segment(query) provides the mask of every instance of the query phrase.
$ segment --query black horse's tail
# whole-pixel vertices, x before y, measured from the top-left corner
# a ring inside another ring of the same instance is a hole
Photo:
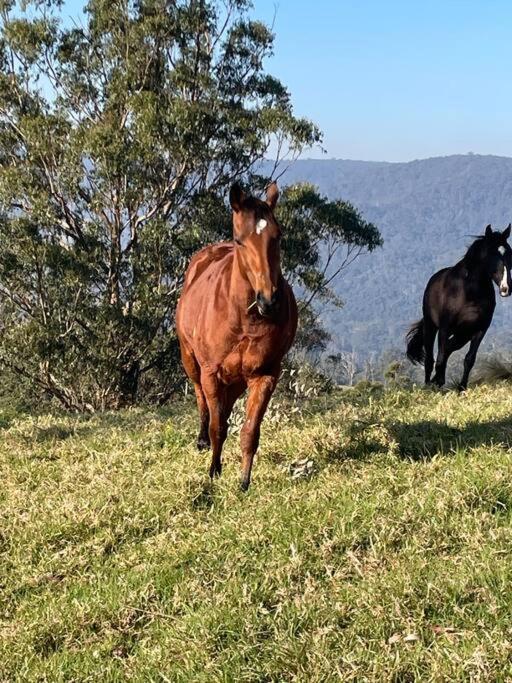
[[[422,319],[412,325],[406,336],[407,344],[407,356],[413,364],[423,364],[425,359],[425,353],[423,339],[423,319]]]

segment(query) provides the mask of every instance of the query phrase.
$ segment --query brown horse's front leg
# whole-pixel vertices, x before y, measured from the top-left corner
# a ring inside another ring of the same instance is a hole
[[[241,488],[245,491],[249,488],[250,482],[253,459],[259,444],[260,430],[260,426],[270,399],[277,383],[277,377],[270,375],[266,375],[254,378],[248,381],[249,393],[246,409],[246,418],[241,433],[242,464],[241,483]]]
[[[223,445],[226,439],[228,430],[228,422],[235,402],[245,390],[245,383],[239,383],[226,386],[213,375],[201,375],[201,388],[206,401],[209,417],[209,438],[212,451],[212,459],[210,469],[210,477],[220,476],[222,469],[221,457]]]
[[[235,402],[245,389],[245,385],[241,383],[226,386],[213,375],[202,376],[201,381],[202,390],[205,397],[209,416],[209,438],[212,451],[212,460],[210,470],[210,477],[220,476],[222,468],[221,456],[223,445],[226,439],[228,430],[228,422]]]

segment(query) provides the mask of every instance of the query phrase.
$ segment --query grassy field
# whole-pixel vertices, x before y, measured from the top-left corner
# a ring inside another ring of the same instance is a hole
[[[195,452],[195,415],[190,403],[155,412],[139,410],[82,418],[66,416],[0,416],[0,681],[512,681],[512,387],[505,384],[475,388],[462,395],[413,389],[365,389],[340,392],[305,404],[296,412],[275,403],[265,424],[249,494],[239,492],[237,435],[228,438],[223,478],[212,485],[207,481],[208,455]]]

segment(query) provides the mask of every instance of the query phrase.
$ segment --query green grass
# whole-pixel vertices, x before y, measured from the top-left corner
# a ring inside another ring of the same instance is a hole
[[[408,389],[347,391],[306,403],[299,413],[274,405],[266,421],[248,495],[238,490],[239,463],[236,434],[228,438],[223,477],[210,486],[206,475],[209,455],[195,453],[196,418],[191,403],[156,412],[137,410],[91,417],[0,415],[0,681],[9,681],[466,681],[512,681],[512,389],[503,385],[470,389],[465,395]],[[314,462],[303,477],[294,463],[306,457]]]

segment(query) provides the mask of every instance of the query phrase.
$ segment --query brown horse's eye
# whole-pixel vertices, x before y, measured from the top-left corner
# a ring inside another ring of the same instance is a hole
[[[235,243],[240,246],[244,246],[241,240],[235,237],[234,240]]]

